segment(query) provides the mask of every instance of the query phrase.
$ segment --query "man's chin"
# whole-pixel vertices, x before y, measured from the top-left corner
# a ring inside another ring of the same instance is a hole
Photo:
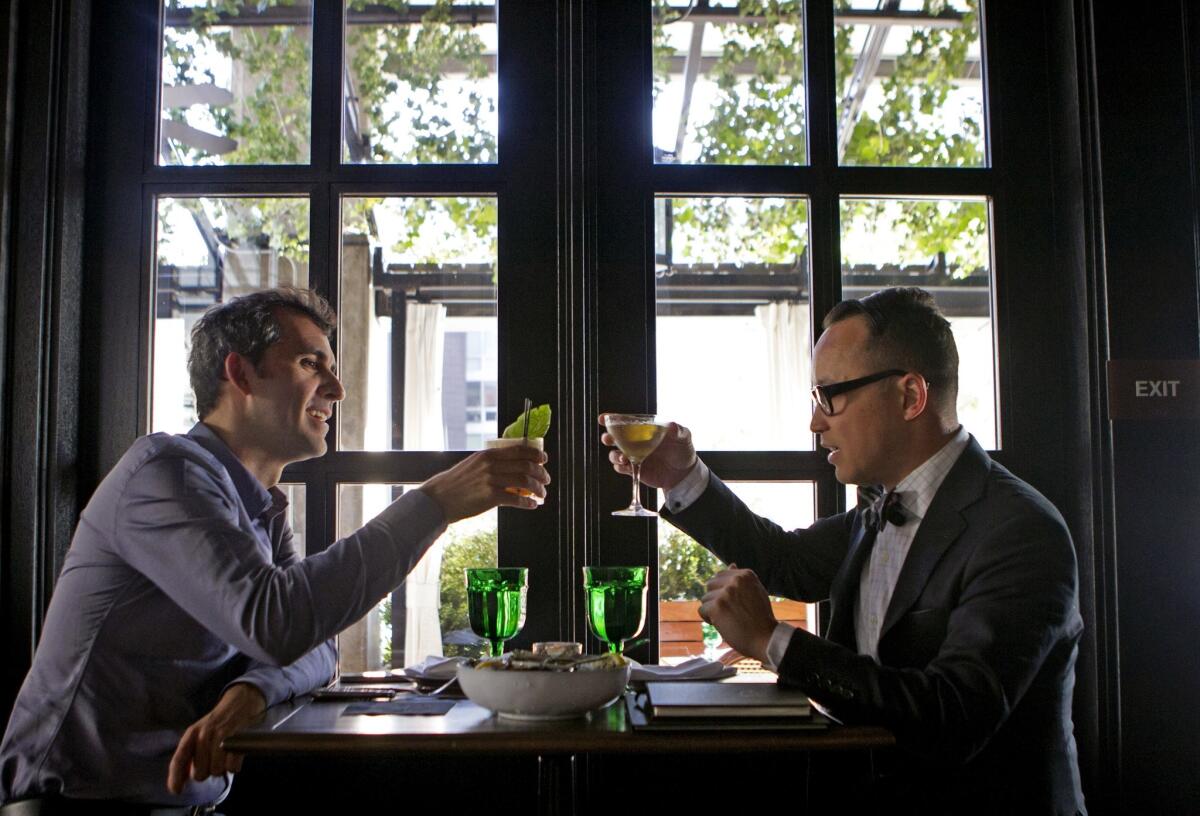
[[[298,445],[295,458],[290,461],[294,462],[299,462],[321,457],[327,452],[328,446],[324,438],[317,440],[311,438],[305,441],[309,442],[301,449]]]
[[[835,467],[835,479],[840,483],[844,485],[860,485],[864,484],[861,474],[856,473],[845,467]]]

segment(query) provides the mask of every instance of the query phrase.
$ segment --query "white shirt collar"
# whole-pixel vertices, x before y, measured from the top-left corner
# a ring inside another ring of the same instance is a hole
[[[899,501],[909,519],[923,519],[938,489],[959,457],[968,445],[970,438],[964,427],[960,425],[956,433],[942,448],[914,470],[898,483],[894,491],[900,494]]]

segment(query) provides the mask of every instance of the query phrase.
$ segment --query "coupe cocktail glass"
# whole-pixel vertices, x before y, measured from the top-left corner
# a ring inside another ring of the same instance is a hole
[[[467,568],[465,572],[469,621],[473,632],[489,641],[491,657],[502,655],[504,642],[515,636],[521,629],[525,621],[528,568]]]
[[[607,643],[610,652],[622,653],[624,642],[635,637],[641,632],[645,622],[647,586],[647,567],[641,566],[606,567],[583,567],[583,573],[588,624],[594,635]]]
[[[632,499],[629,507],[612,512],[615,516],[657,517],[657,513],[644,507],[640,501],[640,468],[643,461],[652,454],[662,441],[667,429],[665,424],[660,424],[655,415],[641,414],[606,414],[605,425],[607,430],[630,463],[632,472]]]

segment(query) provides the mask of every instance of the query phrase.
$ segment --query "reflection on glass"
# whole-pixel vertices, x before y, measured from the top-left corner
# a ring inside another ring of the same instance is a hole
[[[881,288],[894,285],[919,286],[930,292],[950,321],[959,354],[958,418],[986,449],[995,449],[997,440],[996,397],[994,373],[994,342],[991,312],[990,240],[987,200],[978,199],[843,199],[841,203],[842,297],[861,298]]]
[[[659,653],[661,662],[671,663],[704,654],[708,645],[698,610],[707,580],[726,566],[719,559],[686,534],[667,523],[658,523],[659,591]],[[812,482],[772,483],[728,482],[728,486],[755,512],[790,530],[810,526],[815,519],[815,488]],[[774,599],[776,618],[815,632],[815,615],[809,604]],[[718,641],[716,651],[722,652],[729,646]]]
[[[338,639],[340,672],[351,672],[395,668],[416,664],[431,655],[480,657],[487,654],[488,642],[471,632],[464,575],[465,568],[497,566],[497,514],[495,510],[450,525],[415,566],[404,583],[355,624],[342,632]],[[339,539],[348,536],[415,485],[389,484],[340,484],[337,491],[337,527]]]
[[[339,366],[347,396],[340,407],[339,439],[342,450],[477,450],[497,434],[497,372],[498,362],[495,283],[497,206],[495,198],[393,198],[343,198],[339,324]]]
[[[342,128],[343,161],[350,163],[494,163],[497,159],[497,30],[494,3],[436,1],[420,5],[403,3],[367,3],[362,0],[346,0],[345,55]]]
[[[163,0],[159,164],[172,165],[296,164],[309,162],[310,147],[312,39],[312,4],[307,0]]]
[[[652,0],[654,69],[653,137],[655,162],[699,164],[745,164],[793,165],[806,163],[802,11],[802,0],[744,0],[736,2],[687,3]]]
[[[810,450],[814,444],[805,418],[809,403],[810,324],[807,201],[803,198],[660,198],[656,203],[656,336],[658,413],[691,428],[697,447],[709,450]]]
[[[835,58],[838,89],[838,157],[844,165],[964,167],[986,164],[986,141],[978,7],[978,0],[903,0],[895,10],[880,11],[876,0],[838,0],[835,15]]]
[[[297,555],[302,558],[307,555],[306,536],[306,486],[301,483],[280,483],[276,486],[283,492],[288,502],[286,517],[293,536],[292,545]]]
[[[251,292],[278,286],[307,287],[309,258],[309,201],[303,198],[203,197],[199,198],[165,197],[157,200],[151,425],[151,431],[186,432],[197,419],[187,368],[191,328],[208,306]]]

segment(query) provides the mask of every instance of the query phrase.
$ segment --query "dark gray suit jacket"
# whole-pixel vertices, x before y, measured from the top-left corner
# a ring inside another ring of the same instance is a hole
[[[781,681],[798,686],[843,722],[884,725],[893,731],[902,750],[902,772],[887,784],[898,802],[933,812],[1084,814],[1071,714],[1074,667],[1082,624],[1078,609],[1076,561],[1070,535],[1060,514],[1042,495],[991,460],[973,438],[936,494],[910,548],[885,616],[878,648],[880,663],[857,653],[854,620],[860,576],[867,554],[858,510],[823,519],[806,529],[789,532],[752,512],[715,476],[703,496],[680,513],[662,515],[729,563],[755,570],[770,593],[810,602],[829,599],[833,608],[826,640],[797,630],[779,667]]]

